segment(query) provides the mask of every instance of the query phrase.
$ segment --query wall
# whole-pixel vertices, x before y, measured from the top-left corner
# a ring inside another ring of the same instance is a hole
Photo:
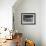
[[[18,0],[18,2],[15,3],[15,5],[13,6],[13,14],[14,14],[14,19],[15,21],[14,21],[14,24],[15,24],[15,30],[18,30],[18,32],[22,32],[23,33],[23,36],[25,38],[31,39],[35,41],[36,46],[41,46],[40,11],[41,11],[41,1],[40,0]],[[23,25],[21,24],[21,13],[36,13],[36,25]],[[20,2],[18,3],[18,2]]]
[[[42,40],[41,38],[42,42],[42,46],[46,46],[46,0],[42,0],[41,3],[41,14],[40,21],[41,25],[40,23],[41,27],[41,36]]]
[[[12,8],[13,4],[17,1],[15,0],[0,0],[0,27],[6,27],[10,29],[12,29]]]

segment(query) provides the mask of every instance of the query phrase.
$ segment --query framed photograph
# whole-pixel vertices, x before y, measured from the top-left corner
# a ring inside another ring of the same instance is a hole
[[[36,13],[21,13],[21,24],[26,25],[32,25],[36,24]]]

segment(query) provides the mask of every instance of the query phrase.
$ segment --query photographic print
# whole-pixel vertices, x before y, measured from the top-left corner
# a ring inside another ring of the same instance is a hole
[[[31,25],[36,24],[36,14],[34,13],[21,13],[21,24],[27,25],[26,24],[28,25],[31,24]]]

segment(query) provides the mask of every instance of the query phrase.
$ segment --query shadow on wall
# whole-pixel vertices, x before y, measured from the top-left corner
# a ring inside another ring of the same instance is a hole
[[[13,5],[12,10],[14,18],[13,16],[14,20],[13,25],[13,29],[15,26],[15,30],[19,30],[17,31],[21,33],[24,31],[24,24],[22,27],[21,22],[21,17],[19,16],[18,9],[20,7],[24,0],[17,0],[15,4]],[[18,14],[18,15],[17,16],[17,14]],[[21,14],[20,13],[20,15],[21,15]],[[18,21],[18,19],[19,19],[19,20]],[[20,28],[21,28],[21,29],[20,30]],[[23,30],[23,31],[22,32],[22,30]]]
[[[24,0],[17,0],[16,3],[11,7],[14,8],[16,10],[15,8],[17,8],[22,4]]]

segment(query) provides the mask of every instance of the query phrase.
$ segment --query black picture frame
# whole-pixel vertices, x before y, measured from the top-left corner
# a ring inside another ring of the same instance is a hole
[[[36,23],[36,13],[21,13],[21,24],[24,25],[35,25]]]

